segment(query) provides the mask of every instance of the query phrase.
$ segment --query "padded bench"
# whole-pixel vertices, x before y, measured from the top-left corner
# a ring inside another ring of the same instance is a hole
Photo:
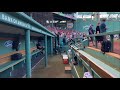
[[[25,50],[19,50],[21,51],[17,51],[6,54],[2,55],[0,55],[0,65],[4,64],[11,61],[11,55],[15,54],[16,53],[20,53],[24,56],[25,54]],[[36,47],[32,47],[34,48],[31,48],[31,52],[35,51],[36,50],[38,49]]]
[[[12,67],[13,70],[13,66],[23,61],[25,62],[25,56],[23,56],[23,58],[19,60],[14,61],[10,61],[4,64],[0,65],[0,72],[2,72],[6,70],[7,70],[7,69]],[[35,51],[37,52],[33,52],[31,55],[31,56],[38,53],[39,52],[41,51]]]

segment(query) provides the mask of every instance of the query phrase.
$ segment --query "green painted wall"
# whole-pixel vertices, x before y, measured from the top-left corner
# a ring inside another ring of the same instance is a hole
[[[120,31],[120,21],[107,21],[106,24],[108,28],[108,31]]]
[[[13,51],[12,48],[8,47],[5,47],[4,44],[6,41],[7,40],[0,40],[0,55],[8,53]]]
[[[74,24],[74,29],[75,29],[82,32],[88,32],[88,30],[84,28],[85,26],[89,27],[90,24],[94,24],[92,25],[96,26],[96,24],[97,22],[90,19],[88,19],[85,21],[84,21],[81,19],[77,19],[75,23]],[[96,27],[93,27],[94,29],[94,31]]]
[[[11,40],[13,40],[10,38],[14,38],[9,35],[8,36],[4,36],[5,40],[1,39],[0,40],[0,55],[9,53],[15,51],[14,49],[13,51],[11,47],[5,47],[5,45],[4,45],[6,41]],[[25,39],[23,35],[21,39],[20,40],[21,45],[20,43],[20,49],[18,50],[24,50],[25,48]],[[31,43],[30,41],[31,47],[31,48],[36,46],[37,39],[33,38],[31,38]],[[4,38],[2,37],[1,36],[0,34],[0,37],[1,38]]]

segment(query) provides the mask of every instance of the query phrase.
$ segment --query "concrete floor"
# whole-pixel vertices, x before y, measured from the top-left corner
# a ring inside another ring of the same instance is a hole
[[[69,73],[65,73],[65,69],[64,71],[65,66],[68,66],[64,64],[63,65],[62,56],[60,55],[56,55],[54,56],[49,56],[48,59],[48,65],[46,68],[44,65],[44,60],[43,60],[36,66],[32,72],[32,78],[72,78],[72,75]]]

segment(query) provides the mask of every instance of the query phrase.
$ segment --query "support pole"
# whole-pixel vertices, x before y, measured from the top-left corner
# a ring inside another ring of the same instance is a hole
[[[111,47],[111,52],[113,52],[114,42],[113,38],[114,40],[114,35],[110,35]]]
[[[56,50],[57,42],[56,37],[54,38],[55,40],[55,48]]]
[[[87,37],[88,41],[88,47],[89,45],[89,37]]]
[[[26,78],[31,78],[31,59],[30,46],[30,30],[26,30],[25,33],[25,45],[26,59],[26,69],[27,67],[26,71],[27,69],[26,74]]]
[[[95,47],[98,48],[97,39],[96,40],[97,35],[95,38]]]
[[[47,51],[47,35],[45,35],[45,67],[47,67],[48,63],[48,59],[47,54],[48,56]]]
[[[51,55],[53,55],[53,46],[52,37],[50,37],[50,39],[51,45],[50,43],[51,49],[50,47],[51,51],[50,49],[51,52]]]

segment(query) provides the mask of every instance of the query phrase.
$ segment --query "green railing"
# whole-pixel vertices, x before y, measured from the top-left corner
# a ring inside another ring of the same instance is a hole
[[[111,47],[111,52],[113,52],[114,42],[114,35],[116,34],[120,34],[120,31],[116,31],[112,32],[109,32],[97,34],[89,35],[87,35],[88,41],[88,47],[89,45],[89,37],[94,37],[95,45],[96,48],[98,48],[97,41],[95,37],[100,36],[106,35],[110,35]]]

